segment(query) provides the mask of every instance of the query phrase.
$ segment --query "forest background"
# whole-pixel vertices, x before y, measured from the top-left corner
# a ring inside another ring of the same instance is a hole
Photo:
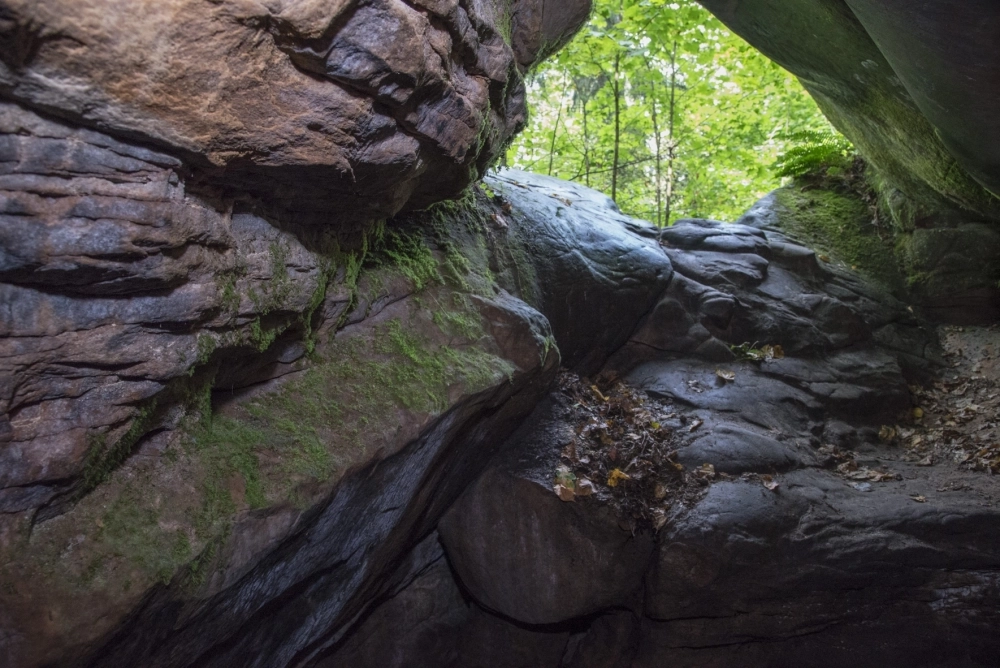
[[[506,154],[508,166],[580,182],[609,194],[625,213],[663,225],[688,216],[733,221],[755,201],[790,178],[817,168],[836,169],[850,161],[851,144],[835,131],[794,76],[779,67],[729,31],[694,0],[596,0],[591,20],[570,44],[528,76],[530,121]]]

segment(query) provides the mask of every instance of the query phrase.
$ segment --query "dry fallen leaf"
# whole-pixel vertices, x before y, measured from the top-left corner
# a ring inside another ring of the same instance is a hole
[[[734,382],[736,377],[736,373],[730,370],[716,369],[715,372],[716,376],[725,381],[730,382]]]
[[[612,488],[616,487],[619,483],[630,479],[630,476],[626,474],[618,468],[614,468],[609,474],[607,482],[607,486]]]
[[[848,460],[838,465],[837,468],[838,472],[843,473],[847,473],[858,470],[858,466],[854,460]]]
[[[928,500],[925,496],[921,495],[917,495],[915,496],[911,496],[910,498],[914,501],[920,503],[924,503]]]
[[[703,420],[697,418],[693,420],[689,428],[688,427],[688,432],[692,432],[702,426]]]
[[[577,496],[591,496],[596,491],[593,483],[585,477],[581,477],[577,479],[574,491]]]
[[[599,399],[604,402],[608,402],[608,398],[600,392],[596,385],[591,385],[590,388]]]
[[[779,486],[779,483],[773,479],[773,477],[769,475],[762,475],[761,477],[764,487],[771,491],[777,490]]]
[[[928,455],[917,463],[918,466],[933,466],[933,460],[932,455]]]
[[[655,500],[660,501],[664,499],[667,495],[667,490],[665,486],[660,483],[657,483],[654,490],[654,496]]]
[[[578,458],[577,455],[576,442],[572,441],[563,448],[561,452],[561,457],[568,459],[575,462]]]
[[[887,442],[894,440],[897,436],[897,432],[896,428],[888,425],[884,425],[880,428],[878,436],[880,440]]]
[[[659,530],[666,524],[667,520],[667,515],[665,511],[661,509],[655,509],[652,513],[653,526],[655,530]]]
[[[553,490],[560,499],[565,502],[572,502],[575,498],[575,494],[573,490],[560,484],[554,485]]]
[[[713,464],[708,463],[704,463],[695,471],[697,475],[702,476],[708,478],[714,478],[716,474],[715,468]]]

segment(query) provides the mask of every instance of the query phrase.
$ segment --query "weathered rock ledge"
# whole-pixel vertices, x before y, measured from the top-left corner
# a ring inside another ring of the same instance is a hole
[[[587,400],[555,389],[502,448],[491,465],[445,514],[438,526],[441,553],[430,555],[412,584],[381,605],[319,665],[606,666],[940,665],[988,666],[998,648],[995,632],[1000,547],[991,529],[999,519],[992,479],[945,462],[934,468],[908,459],[885,425],[908,424],[912,409],[909,385],[935,376],[942,362],[933,329],[922,324],[905,305],[772,229],[684,220],[662,233],[641,226],[629,228],[670,259],[675,274],[648,315],[596,378],[621,376],[649,394],[657,430],[669,429],[683,474],[669,466],[654,470],[668,488],[678,476],[701,492],[648,498],[659,528],[622,516],[614,500],[629,483],[651,490],[649,462],[621,460],[620,467],[633,477],[612,489],[596,478],[597,493],[567,502],[552,492],[581,455],[624,446],[586,435],[605,426],[575,422],[572,403],[607,400],[598,389]],[[513,203],[513,219],[542,209],[522,199],[525,188],[549,190],[569,217],[587,195],[578,188],[537,177],[502,175],[489,183]],[[784,355],[737,358],[731,346],[759,347],[780,344]]]
[[[908,419],[912,384],[933,377],[941,362],[933,329],[885,291],[785,236],[780,215],[740,226],[693,219],[663,231],[623,216],[605,196],[574,184],[516,172],[500,172],[460,201],[344,233],[291,222],[249,202],[221,202],[188,191],[183,163],[167,155],[9,105],[4,106],[3,212],[0,471],[0,655],[8,665],[278,666],[391,665],[773,665],[794,662],[881,665],[899,656],[984,666],[997,650],[993,630],[999,548],[990,531],[996,520],[989,478],[955,469],[964,486],[937,493],[950,472],[903,462],[878,438],[881,427]],[[614,498],[640,477],[627,461],[618,493],[596,477],[596,494],[566,503],[551,489],[569,443],[579,437],[567,399],[552,382],[561,365],[604,384],[621,377],[662,405],[687,495],[655,497],[641,522],[622,517]],[[749,356],[763,345],[780,345],[784,355]]]
[[[184,159],[190,183],[227,198],[262,198],[270,209],[296,216],[298,224],[348,226],[456,196],[482,173],[525,122],[524,75],[527,69],[562,46],[588,18],[590,1],[508,0],[377,0],[327,2],[319,0],[170,0],[137,11],[129,0],[4,0],[0,5],[0,97],[118,137],[130,137]]]

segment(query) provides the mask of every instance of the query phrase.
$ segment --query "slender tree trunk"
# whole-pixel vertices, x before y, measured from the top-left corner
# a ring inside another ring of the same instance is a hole
[[[548,168],[548,175],[552,176],[555,144],[561,118],[562,109],[563,105],[561,100],[558,108],[556,121],[552,131],[550,147],[550,154]]]
[[[589,188],[590,184],[590,168],[589,145],[588,121],[587,112],[587,101],[585,98],[582,107],[582,112],[584,148],[584,167],[585,183]]]
[[[663,227],[662,216],[662,158],[660,129],[658,121],[656,90],[655,81],[651,84],[652,92],[651,98],[652,104],[652,120],[654,135],[655,157],[655,183],[656,209],[656,223],[658,227]]]
[[[669,226],[674,190],[674,162],[676,153],[675,134],[676,100],[676,61],[677,43],[675,40],[671,54],[671,69],[668,128],[668,153],[665,212],[665,224]]]
[[[613,155],[612,172],[611,199],[617,202],[617,195],[618,173],[620,153],[620,127],[621,87],[619,78],[620,60],[620,52],[616,52],[614,63],[613,87],[614,103],[614,132]]]

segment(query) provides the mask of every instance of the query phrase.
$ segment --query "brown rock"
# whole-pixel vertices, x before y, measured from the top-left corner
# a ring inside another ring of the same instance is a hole
[[[408,203],[419,207],[459,192],[489,164],[525,119],[523,71],[559,46],[587,19],[590,0],[563,3],[543,0],[437,2],[277,0],[173,1],[137,4],[128,0],[4,0],[0,5],[0,88],[6,97],[121,136],[138,137],[186,157],[206,182],[268,196],[270,206],[298,212],[304,222],[327,224],[391,216]],[[342,205],[333,221],[329,214],[331,201]]]

